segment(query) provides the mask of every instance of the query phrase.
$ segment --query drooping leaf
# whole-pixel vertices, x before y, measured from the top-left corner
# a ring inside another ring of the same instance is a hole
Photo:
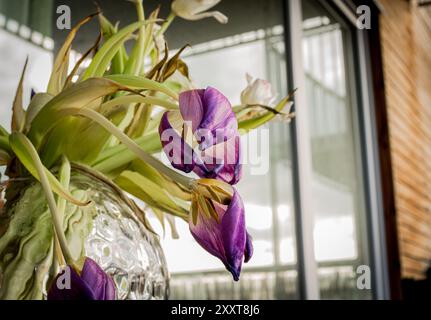
[[[10,135],[9,140],[10,145],[14,153],[27,170],[29,171],[32,176],[38,180],[40,179],[36,166],[32,159],[31,153],[36,153],[36,152],[33,146],[26,136],[19,132],[15,132]],[[84,206],[88,204],[88,202],[84,203],[76,199],[70,194],[68,190],[65,190],[57,179],[48,169],[44,168],[47,177],[53,191],[60,196],[73,203],[77,205]]]

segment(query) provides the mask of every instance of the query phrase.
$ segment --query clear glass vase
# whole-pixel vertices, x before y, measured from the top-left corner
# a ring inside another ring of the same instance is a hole
[[[138,218],[141,213],[137,207],[111,186],[96,178],[81,174],[72,175],[71,183],[83,190],[89,189],[91,193],[91,200],[94,204],[97,212],[93,219],[93,228],[85,243],[85,254],[97,262],[113,279],[117,287],[117,299],[139,300],[166,299],[168,294],[168,273],[163,252],[159,242],[158,236],[151,232]]]
[[[159,242],[158,236],[147,227],[141,210],[125,194],[106,179],[95,175],[86,173],[79,170],[74,170],[71,177],[71,188],[74,195],[85,194],[86,199],[91,200],[91,204],[86,209],[78,209],[75,205],[68,203],[66,207],[65,224],[71,226],[78,221],[86,219],[85,228],[81,228],[79,232],[65,233],[76,255],[89,257],[98,263],[113,279],[117,288],[117,300],[138,300],[167,299],[169,291],[169,276],[163,252]],[[33,183],[21,190],[20,195],[13,200],[13,205],[6,205],[3,209],[3,217],[10,216],[12,220],[17,207],[28,205],[30,209],[33,197],[35,207],[43,194],[39,183]],[[32,279],[26,282],[37,281],[43,276],[42,269],[47,271],[41,286],[43,292],[42,297],[46,298],[47,286],[55,275],[50,258],[44,258],[39,264],[35,264]],[[26,299],[39,298],[38,294],[22,294],[17,297],[3,293],[3,297],[21,298]],[[8,274],[13,274],[13,270],[3,274],[0,267],[0,293]],[[10,256],[0,251],[0,257]],[[78,240],[85,233],[83,240]],[[43,211],[46,216],[47,208]],[[10,210],[10,214],[4,210]]]

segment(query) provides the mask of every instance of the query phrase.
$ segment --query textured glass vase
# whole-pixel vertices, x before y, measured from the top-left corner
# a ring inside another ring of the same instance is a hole
[[[66,234],[69,245],[79,243],[71,246],[76,256],[88,256],[98,263],[112,278],[117,286],[117,300],[136,300],[167,299],[169,291],[169,276],[163,252],[159,242],[158,236],[149,230],[144,222],[142,212],[124,193],[102,177],[84,172],[80,170],[74,170],[71,177],[70,189],[74,196],[85,195],[86,200],[91,200],[91,204],[83,209],[69,203],[66,208],[65,223],[70,228],[75,225],[82,224],[77,230]],[[49,212],[46,205],[43,191],[38,183],[32,183],[20,190],[21,196],[14,200],[5,215],[14,216],[20,207],[26,211],[33,210],[35,215],[49,217]],[[39,264],[35,264],[32,279],[38,278],[38,275],[45,273],[46,277],[38,293],[29,295],[19,296],[18,299],[38,299],[46,296],[47,286],[55,275],[52,271],[51,262],[44,261]],[[4,278],[9,274],[13,274],[13,270],[2,274],[0,268],[0,288],[6,283]],[[52,230],[48,219],[46,229],[50,230],[52,240]],[[16,286],[9,283],[12,292]],[[9,296],[3,292],[3,299]],[[43,270],[51,270],[48,274]],[[13,299],[18,298],[9,294]]]
[[[117,287],[117,299],[122,300],[126,299],[135,300],[167,299],[169,279],[164,255],[157,236],[147,229],[143,223],[139,221],[137,209],[132,207],[130,202],[125,201],[125,196],[119,193],[109,185],[95,178],[80,174],[74,174],[71,181],[75,186],[82,190],[89,190],[91,194],[90,198],[96,208],[97,212],[93,219],[92,230],[85,243],[85,254],[97,262],[113,279]]]

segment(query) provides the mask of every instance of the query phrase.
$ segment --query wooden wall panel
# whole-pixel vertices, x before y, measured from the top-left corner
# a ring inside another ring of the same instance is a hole
[[[380,0],[383,7],[380,24],[385,86],[395,190],[398,232],[402,277],[421,279],[431,262],[431,6],[425,7],[418,7],[416,1],[398,0]]]

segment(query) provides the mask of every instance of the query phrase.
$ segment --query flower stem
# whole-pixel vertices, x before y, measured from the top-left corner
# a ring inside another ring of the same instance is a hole
[[[69,189],[71,169],[71,165],[67,158],[63,156],[61,165],[59,171],[59,179],[62,186],[67,190]],[[64,198],[57,196],[57,200],[58,218],[62,225],[62,230],[64,230],[64,217],[66,206],[66,201]],[[63,256],[57,234],[55,234],[54,247],[56,255],[59,265],[63,267],[66,264]]]

